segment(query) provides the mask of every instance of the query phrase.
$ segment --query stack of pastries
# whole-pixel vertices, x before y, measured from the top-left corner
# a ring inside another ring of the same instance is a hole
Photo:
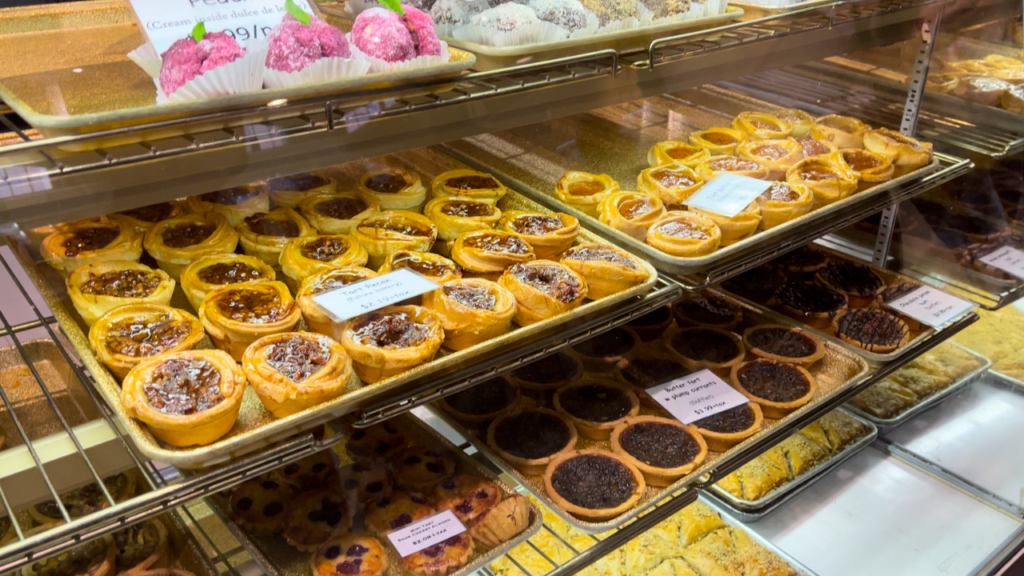
[[[932,145],[884,128],[873,128],[853,117],[834,115],[814,118],[799,110],[785,109],[772,112],[742,112],[734,118],[731,127],[716,127],[691,133],[687,141],[658,141],[647,154],[650,167],[639,173],[635,191],[625,191],[609,176],[575,171],[566,173],[557,183],[554,194],[559,200],[642,242],[675,257],[699,257],[738,242],[871,187],[932,163]],[[730,217],[704,210],[686,207],[685,202],[709,181],[722,174],[734,174],[771,182],[770,188],[738,214]]]
[[[931,72],[928,77],[926,90],[952,94],[983,105],[997,107],[1019,114],[1024,113],[1024,62],[1023,58],[996,54],[992,54],[983,58],[945,62],[939,70]]]
[[[362,173],[353,190],[338,192],[336,179],[326,174],[297,175],[59,226],[41,241],[42,258],[65,275],[68,296],[89,330],[89,341],[99,359],[122,384],[122,401],[130,414],[145,423],[156,437],[173,446],[207,445],[228,433],[235,424],[246,386],[252,386],[267,410],[279,419],[344,395],[354,373],[368,385],[431,361],[442,347],[459,351],[507,333],[512,325],[526,326],[578,308],[585,299],[596,300],[644,283],[654,272],[646,263],[612,245],[578,242],[579,222],[570,215],[500,209],[506,188],[491,175],[461,168],[437,175],[428,191],[417,174],[394,167]],[[422,296],[339,323],[313,300],[316,295],[406,267],[442,286]],[[179,288],[193,310],[170,305]],[[198,349],[207,335],[216,349]]]
[[[417,576],[443,576],[459,570],[481,551],[489,550],[525,531],[530,523],[530,503],[517,493],[507,497],[500,486],[485,478],[461,473],[462,467],[451,453],[431,447],[411,445],[401,428],[389,422],[352,432],[344,450],[351,462],[341,467],[338,453],[327,449],[235,487],[228,497],[229,514],[236,525],[256,539],[281,539],[300,553],[312,553],[308,561],[314,576],[336,576],[340,575],[381,576],[396,557],[401,568]],[[450,510],[468,530],[429,547],[401,558],[386,535],[445,510]]]

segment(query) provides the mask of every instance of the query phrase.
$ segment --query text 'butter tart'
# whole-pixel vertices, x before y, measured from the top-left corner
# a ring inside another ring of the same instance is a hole
[[[270,210],[270,200],[268,192],[265,186],[259,184],[234,187],[187,198],[188,206],[191,212],[199,214],[214,212],[224,216],[231,228],[238,226],[244,218],[259,212],[266,212]]]
[[[608,195],[599,205],[598,209],[600,221],[605,224],[628,235],[641,242],[646,241],[648,230],[652,224],[666,212],[665,205],[659,196],[647,193],[621,191]]]
[[[707,255],[718,249],[722,240],[722,233],[718,226],[713,220],[694,212],[670,211],[653,223],[648,230],[646,239],[648,244],[659,250],[673,256],[684,257],[695,257]]]
[[[639,469],[648,485],[657,486],[667,486],[699,466],[706,458],[708,447],[695,426],[683,424],[677,420],[653,416],[632,416],[616,426],[610,437],[613,452],[621,456],[628,462]]]
[[[238,235],[225,217],[219,213],[213,211],[199,214],[187,214],[165,220],[155,225],[146,235],[144,242],[145,249],[157,262],[160,268],[165,271],[174,279],[179,279],[182,271],[200,255],[207,252],[226,253],[234,253],[238,243]]]
[[[606,196],[619,191],[619,184],[606,174],[597,175],[578,171],[571,171],[563,175],[556,184],[554,195],[560,200],[571,207],[593,216],[597,216],[597,207]]]
[[[424,204],[426,197],[426,190],[419,175],[403,169],[391,168],[386,168],[381,170],[373,171],[363,174],[359,179],[356,186],[356,190],[371,197],[377,201],[381,210],[386,211],[398,210],[407,211],[418,211]]]
[[[798,184],[790,184],[786,182],[775,182],[756,200],[762,214],[758,229],[767,230],[804,215],[811,211],[814,201],[814,195],[806,186]]]
[[[249,346],[242,359],[242,366],[249,383],[256,391],[263,405],[279,419],[341,396],[344,392],[352,373],[351,361],[343,347],[328,336],[306,332],[287,332],[263,337]]]
[[[314,236],[314,229],[294,209],[286,207],[281,207],[267,212],[260,212],[247,217],[236,227],[240,242],[245,253],[259,258],[271,267],[279,267],[280,256],[285,247],[293,238]]]
[[[431,184],[433,198],[466,197],[494,205],[507,193],[507,189],[493,176],[489,174],[469,169],[457,169],[445,172],[435,177]]]
[[[461,350],[501,335],[508,331],[510,323],[517,310],[516,299],[510,291],[498,283],[482,279],[456,279],[446,283],[437,290],[428,293],[423,296],[423,306],[435,312],[441,320],[445,335],[444,345],[451,350]]]
[[[487,443],[494,452],[523,474],[534,475],[543,473],[549,463],[558,456],[573,449],[578,438],[575,426],[564,416],[547,408],[526,408],[516,412],[500,416],[492,422],[487,431]]]
[[[536,260],[529,262],[516,264],[505,271],[499,279],[499,283],[510,291],[516,299],[517,305],[514,321],[520,326],[524,326],[548,319],[578,307],[587,296],[588,288],[583,277],[565,265],[556,262],[544,260]]]
[[[816,380],[807,370],[800,365],[764,359],[759,359],[735,365],[730,373],[730,381],[734,387],[754,402],[758,404],[766,417],[779,419],[809,402],[817,390]]]
[[[356,282],[377,277],[377,273],[371,270],[356,266],[344,266],[325,270],[304,279],[298,291],[295,299],[309,330],[329,336],[340,342],[346,323],[337,323],[313,300],[314,296],[340,288]]]
[[[167,273],[161,270],[153,270],[142,264],[130,261],[106,261],[83,266],[70,273],[65,282],[68,294],[75,308],[87,325],[92,326],[102,315],[115,308],[128,304],[139,303],[168,304],[174,292],[175,282]]]
[[[587,283],[589,299],[597,300],[642,284],[650,277],[650,273],[642,261],[628,252],[608,244],[591,243],[573,246],[563,253],[560,262],[583,277]]]
[[[320,234],[349,234],[359,222],[380,212],[380,205],[376,198],[366,193],[354,191],[329,194],[318,194],[305,198],[299,205],[298,209],[310,225],[314,227]]]
[[[579,233],[580,227],[577,217],[562,213],[554,213],[549,215],[513,210],[504,212],[498,225],[500,229],[508,232],[527,242],[533,249],[538,259],[552,259],[556,258],[573,244]]]
[[[199,309],[199,317],[205,330],[217,348],[229,352],[236,361],[241,361],[246,349],[255,341],[265,336],[291,331],[301,319],[301,314],[285,284],[280,281],[222,286],[208,293]]]
[[[99,219],[93,219],[57,226],[56,230],[43,239],[40,250],[45,262],[65,275],[84,265],[113,260],[138,262],[141,256],[143,232],[132,224],[127,218],[116,214]]]
[[[281,254],[280,262],[285,281],[291,289],[297,290],[303,280],[311,276],[330,269],[351,266],[363,267],[367,265],[369,257],[361,242],[352,235],[342,234],[323,234],[297,238],[288,242]]]
[[[606,520],[619,516],[637,503],[646,488],[644,477],[638,469],[619,455],[601,450],[570,450],[553,459],[545,470],[544,479],[546,491],[555,503],[576,517],[590,521]]]
[[[256,257],[231,253],[210,253],[199,256],[182,271],[181,278],[181,287],[193,309],[198,311],[206,295],[212,290],[220,286],[276,280],[276,272],[272,267]]]
[[[390,253],[396,250],[409,250],[421,252],[429,252],[437,237],[437,229],[429,219],[421,214],[404,210],[388,210],[364,220],[356,226],[353,235],[365,249],[369,256],[368,266],[372,269],[380,268]]]
[[[89,330],[89,342],[100,360],[118,380],[123,379],[131,369],[145,359],[159,354],[189,350],[198,345],[204,335],[200,320],[185,311],[162,304],[150,303],[136,303],[118,307],[103,315]]]
[[[444,332],[441,320],[435,312],[419,306],[389,306],[350,320],[343,332],[341,343],[352,358],[355,369],[361,380],[371,384],[432,360],[444,341]]]

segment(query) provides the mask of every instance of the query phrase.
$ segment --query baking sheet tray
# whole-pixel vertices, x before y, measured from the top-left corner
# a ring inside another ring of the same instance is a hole
[[[810,402],[784,418],[777,420],[766,418],[759,432],[724,453],[708,451],[705,461],[693,471],[667,487],[648,486],[636,506],[615,518],[601,522],[591,522],[578,519],[557,505],[546,493],[542,475],[524,475],[492,451],[485,441],[432,405],[430,409],[434,414],[468,440],[484,455],[503,471],[511,476],[566,522],[581,531],[593,534],[619,527],[639,516],[665,498],[685,488],[714,470],[716,466],[746,446],[766,439],[777,426],[813,409],[817,403],[861,381],[868,371],[867,363],[859,356],[829,341],[824,341],[826,356],[809,369],[819,388]],[[743,308],[745,319],[734,331],[741,333],[748,326],[771,323],[795,326],[799,324],[792,320],[774,320],[752,304],[734,300]],[[609,450],[610,441],[595,441],[580,437],[576,444],[577,449],[598,448]],[[666,411],[642,408],[640,412],[670,417]],[[642,344],[653,350],[658,349],[659,340]],[[602,375],[590,375],[600,381]]]
[[[288,544],[282,536],[250,534],[237,527],[230,519],[228,499],[224,493],[217,493],[206,500],[266,573],[276,576],[309,576],[311,552],[300,552]],[[411,415],[405,414],[388,421],[401,430],[410,441],[410,445],[426,445],[436,447],[452,454],[456,462],[456,473],[470,474],[486,478],[499,486],[504,499],[519,492],[505,483],[486,467],[455,446],[442,435]],[[455,576],[465,576],[473,573],[520,544],[539,531],[543,522],[542,515],[534,504],[529,502],[530,522],[524,531],[493,549],[483,553],[476,551],[467,564],[451,574]],[[389,566],[384,576],[403,576],[410,574],[399,565],[401,558],[385,538],[377,538],[386,549]],[[335,450],[344,466],[349,460],[340,442]],[[357,528],[361,523],[357,520],[352,532],[360,532]]]
[[[642,263],[651,275],[646,282],[597,301],[588,301],[574,310],[525,327],[514,328],[504,335],[457,352],[442,351],[433,361],[370,385],[362,385],[354,374],[344,396],[285,418],[276,419],[262,406],[252,387],[247,387],[237,423],[227,435],[207,446],[176,448],[160,443],[144,425],[129,416],[120,402],[120,386],[95,356],[88,343],[87,329],[71,303],[62,276],[42,261],[37,249],[41,237],[24,233],[7,239],[9,244],[98,384],[99,391],[115,412],[140,450],[150,458],[185,468],[193,468],[221,463],[370,404],[399,395],[413,385],[443,372],[470,371],[474,361],[486,358],[491,352],[557,329],[580,318],[602,312],[618,303],[642,296],[655,287],[658,273],[648,263]],[[415,171],[427,182],[442,172],[464,166],[431,149],[419,149],[384,159],[356,163],[323,171],[329,175],[340,175],[339,185],[376,166],[385,164]],[[512,209],[551,214],[550,210],[514,192],[509,192],[497,205],[503,210]],[[582,226],[576,243],[607,242]],[[187,310],[192,310],[178,285],[170,305]],[[213,347],[207,336],[198,348]],[[297,330],[306,329],[301,320]]]
[[[835,0],[807,0],[783,6],[775,5],[770,5],[753,2],[746,2],[731,0],[728,5],[743,8],[748,11],[755,12],[761,12],[770,15],[782,14],[796,10],[835,3]]]

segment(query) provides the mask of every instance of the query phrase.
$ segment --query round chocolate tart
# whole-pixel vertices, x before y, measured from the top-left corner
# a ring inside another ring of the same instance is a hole
[[[877,304],[881,307],[905,296],[921,287],[920,285],[904,282],[899,282],[894,284],[886,286],[876,297]],[[918,321],[905,315],[892,311],[895,315],[906,323],[911,331],[918,331],[923,329],[923,325]]]
[[[615,368],[615,375],[618,382],[630,386],[637,395],[643,405],[653,408],[661,408],[645,391],[650,388],[689,374],[690,370],[675,355],[650,351],[642,351],[631,355],[621,364]]]
[[[673,317],[670,307],[666,306],[656,309],[631,321],[625,325],[636,333],[642,342],[649,342],[661,337],[671,324]]]
[[[885,286],[880,277],[868,266],[847,262],[835,262],[827,265],[818,271],[815,276],[816,281],[824,286],[846,295],[850,307],[865,307],[874,301],[877,294],[883,290]]]
[[[521,391],[524,396],[539,399],[549,398],[558,388],[579,380],[583,375],[583,365],[579,358],[574,355],[556,353],[526,365],[511,372],[508,376],[509,381]]]
[[[620,361],[623,357],[634,349],[640,342],[640,338],[630,329],[623,327],[618,327],[593,337],[572,347],[573,352],[579,357],[585,370],[596,373],[605,372]]]
[[[816,379],[803,367],[793,364],[765,359],[752,360],[733,367],[731,375],[731,384],[738,390],[761,407],[764,416],[776,419],[781,418],[810,401],[816,390]]]
[[[649,486],[667,486],[693,470],[703,462],[706,457],[708,448],[704,440],[694,426],[684,424],[674,419],[651,416],[640,416],[630,418],[612,430],[611,443],[613,451],[638,468]]]
[[[883,310],[869,308],[851,310],[835,318],[832,327],[835,335],[844,341],[871,352],[880,353],[890,353],[910,341],[910,328],[905,322],[894,315]]]
[[[763,422],[763,414],[758,404],[752,402],[723,411],[701,419],[693,423],[707,444],[708,448],[714,451],[723,452],[759,431]]]
[[[843,294],[828,288],[814,284],[802,282],[790,282],[780,287],[768,303],[769,306],[778,308],[786,314],[815,328],[825,328],[830,324],[833,318],[848,309],[847,297]]]
[[[809,280],[822,268],[827,265],[828,261],[826,256],[823,252],[804,246],[775,259],[771,263],[791,279]]]
[[[670,333],[668,345],[669,349],[676,354],[690,372],[708,369],[723,377],[728,374],[731,368],[743,360],[745,353],[744,347],[740,337],[733,333],[721,329],[705,327],[679,328]]]
[[[718,295],[709,294],[685,297],[673,304],[672,309],[679,327],[696,326],[716,328],[728,330],[739,324],[743,318],[743,311],[741,307]]]
[[[787,282],[779,270],[763,265],[738,275],[724,282],[723,286],[732,292],[761,304],[767,302],[778,288]]]
[[[572,450],[578,438],[577,431],[573,423],[564,416],[552,410],[543,408],[530,408],[500,416],[492,422],[487,431],[487,441],[492,450],[522,473],[529,475],[541,474],[552,460],[560,454]]]
[[[469,426],[476,427],[488,424],[496,418],[513,410],[519,404],[521,397],[519,390],[502,377],[496,377],[470,388],[443,398],[438,402],[439,407],[459,422]]]
[[[824,356],[825,348],[818,338],[799,328],[770,324],[753,327],[746,330],[743,335],[743,341],[747,351],[759,357],[777,361],[794,363],[809,366]]]
[[[627,418],[636,415],[639,410],[639,399],[628,387],[612,382],[593,381],[585,380],[561,388],[555,393],[553,402],[556,410],[572,422],[581,436],[595,440],[606,440],[611,436],[612,430]]]
[[[545,488],[548,494],[556,504],[575,516],[585,520],[596,521],[614,518],[634,506],[646,488],[644,477],[638,469],[619,455],[601,450],[592,449],[567,451],[551,461],[544,473]]]

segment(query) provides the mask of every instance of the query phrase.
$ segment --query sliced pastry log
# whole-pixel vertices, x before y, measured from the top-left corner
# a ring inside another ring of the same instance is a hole
[[[198,214],[203,214],[214,212],[224,216],[231,228],[238,226],[244,218],[260,212],[266,212],[270,210],[270,199],[266,186],[261,184],[242,186],[211,192],[188,198],[188,206],[191,212]]]
[[[67,278],[65,282],[68,294],[75,308],[87,325],[92,326],[102,315],[120,306],[137,303],[168,304],[173,294],[176,282],[163,270],[152,270],[147,266],[131,261],[116,261],[116,260],[85,265],[73,271]]]
[[[88,220],[57,226],[56,230],[43,239],[40,249],[43,259],[51,266],[66,275],[85,265],[109,261],[125,261],[138,262],[142,252],[143,231],[136,227],[128,218],[118,215],[112,215],[101,218]]]
[[[155,225],[146,235],[144,242],[145,249],[157,262],[160,268],[165,271],[174,279],[179,279],[182,271],[200,255],[206,253],[234,253],[238,243],[238,235],[229,222],[221,213],[209,211],[201,214],[192,213],[165,220]]]
[[[367,265],[369,258],[368,254],[362,243],[354,235],[338,234],[322,235],[296,238],[289,242],[281,253],[280,262],[284,280],[291,289],[296,290],[306,278],[328,270],[344,267],[362,267]]]
[[[254,256],[243,255],[232,253],[211,253],[197,256],[195,260],[185,268],[181,274],[181,287],[194,310],[198,311],[206,295],[212,290],[221,286],[237,284],[270,281],[277,280],[274,268]]]
[[[246,350],[253,342],[265,336],[291,331],[301,319],[301,314],[285,284],[277,281],[224,286],[210,291],[200,307],[199,316],[205,330],[217,348],[229,352],[236,361],[241,361]]]
[[[321,234],[349,234],[359,222],[380,212],[380,204],[376,198],[368,194],[357,191],[348,191],[339,193],[325,194],[317,194],[304,198],[299,205],[298,209],[308,222]]]
[[[122,380],[130,370],[147,358],[161,354],[189,350],[197,346],[205,335],[199,319],[185,311],[162,304],[145,302],[124,305],[107,312],[89,330],[90,345],[100,360],[118,380]]]
[[[805,158],[812,158],[818,156],[828,155],[835,152],[839,149],[835,144],[828,140],[823,138],[821,139],[810,136],[806,136],[801,138],[796,138],[796,140],[802,147]]]
[[[266,212],[260,212],[247,217],[236,227],[240,242],[246,254],[256,257],[272,267],[279,267],[280,256],[285,247],[293,238],[314,236],[315,231],[293,208],[282,207]]]
[[[391,168],[387,168],[380,170],[368,172],[360,177],[356,186],[356,190],[375,199],[383,211],[417,211],[423,206],[426,199],[426,190],[419,175],[403,169]]]

